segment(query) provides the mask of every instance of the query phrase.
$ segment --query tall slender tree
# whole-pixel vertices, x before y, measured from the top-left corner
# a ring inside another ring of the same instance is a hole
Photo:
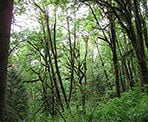
[[[145,22],[143,19],[142,14],[141,16],[141,11],[140,7],[141,1],[131,0],[124,0],[120,1],[116,0],[113,1],[114,4],[112,4],[105,0],[102,0],[98,1],[94,0],[94,2],[101,6],[106,6],[106,7],[111,9],[111,13],[117,18],[118,22],[123,29],[125,30],[128,37],[133,47],[136,54],[137,60],[138,61],[140,78],[141,88],[143,91],[143,86],[144,84],[148,84],[148,70],[146,61],[147,55],[146,57],[145,47],[147,43],[147,32]],[[145,41],[145,45],[144,43]]]

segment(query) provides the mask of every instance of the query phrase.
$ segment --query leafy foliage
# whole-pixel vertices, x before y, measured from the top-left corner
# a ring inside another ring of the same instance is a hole
[[[91,113],[87,115],[87,121],[93,121],[105,122],[103,121],[112,122],[141,122],[146,121],[148,120],[147,109],[148,111],[148,107],[147,100],[148,102],[148,97],[146,93],[140,93],[139,88],[133,88],[135,89],[130,91],[122,94],[121,98],[115,98],[108,101],[104,101],[100,103],[99,104],[97,108]]]
[[[67,122],[93,122],[116,122],[146,122],[148,119],[148,107],[147,100],[148,102],[148,97],[146,93],[142,93],[138,90],[140,89],[136,87],[134,89],[129,91],[122,94],[121,98],[117,98],[111,99],[109,100],[105,99],[99,102],[98,101],[98,105],[93,107],[92,104],[94,103],[87,104],[87,114],[83,114],[81,110],[74,107],[71,108],[71,113],[70,111],[66,111],[64,114],[65,117]],[[60,118],[58,118],[54,121],[64,121]]]
[[[7,94],[6,99],[6,110],[7,108],[6,117],[6,121],[8,122],[17,121],[21,121],[25,120],[26,116],[27,118],[28,112],[28,97],[26,89],[24,86],[23,82],[23,78],[20,73],[21,72],[17,71],[12,67],[10,67],[8,71],[7,81],[7,85],[6,94]]]
[[[12,34],[12,38],[9,62],[14,68],[10,68],[8,74],[7,97],[7,121],[32,121],[43,122],[41,121],[77,122],[144,122],[148,121],[148,97],[146,93],[147,88],[143,87],[147,81],[147,56],[147,46],[145,41],[147,36],[147,32],[144,25],[145,23],[145,12],[142,11],[141,6],[145,3],[138,0],[138,4],[136,1],[117,1],[112,0],[112,2],[104,0],[98,1],[76,1],[56,0],[50,1],[44,0],[26,2],[25,6],[30,7],[30,11],[34,10],[30,16],[35,16],[35,21],[39,24],[33,29],[32,28],[22,30],[21,32],[15,32]],[[25,87],[21,80],[25,80]],[[21,8],[19,13],[26,14],[21,11]],[[130,2],[134,5],[130,6]],[[20,69],[21,73],[17,70]]]

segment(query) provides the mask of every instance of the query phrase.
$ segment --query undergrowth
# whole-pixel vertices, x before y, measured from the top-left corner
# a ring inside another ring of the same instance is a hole
[[[64,114],[64,115],[66,122],[148,122],[148,95],[145,93],[141,93],[139,89],[140,88],[134,88],[133,90],[123,93],[120,98],[115,98],[113,99],[100,101],[98,105],[95,109],[96,110],[91,109],[90,106],[85,106],[88,108],[86,114],[84,114],[74,108],[71,109],[71,112],[67,111]],[[59,120],[54,120],[58,122],[64,121],[62,118],[57,119]]]

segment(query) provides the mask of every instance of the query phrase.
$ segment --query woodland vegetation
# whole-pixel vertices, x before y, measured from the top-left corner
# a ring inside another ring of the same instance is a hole
[[[59,0],[15,0],[13,4],[11,0],[1,0],[0,3],[0,86],[0,122],[68,122],[148,122],[148,33],[147,26],[148,24],[148,15],[147,0]],[[11,26],[11,36],[10,33],[10,24]],[[10,39],[10,46],[8,47]],[[13,8],[13,17],[12,15]]]

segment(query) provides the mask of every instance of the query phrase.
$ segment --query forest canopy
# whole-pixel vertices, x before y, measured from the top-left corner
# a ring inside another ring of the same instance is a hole
[[[11,27],[10,46],[8,54],[7,76],[6,95],[5,103],[6,107],[5,116],[5,121],[8,122],[16,121],[37,122],[51,121],[78,122],[144,122],[148,121],[148,50],[148,32],[147,27],[148,23],[147,14],[147,0],[61,0],[17,0],[14,2],[12,23]]]

